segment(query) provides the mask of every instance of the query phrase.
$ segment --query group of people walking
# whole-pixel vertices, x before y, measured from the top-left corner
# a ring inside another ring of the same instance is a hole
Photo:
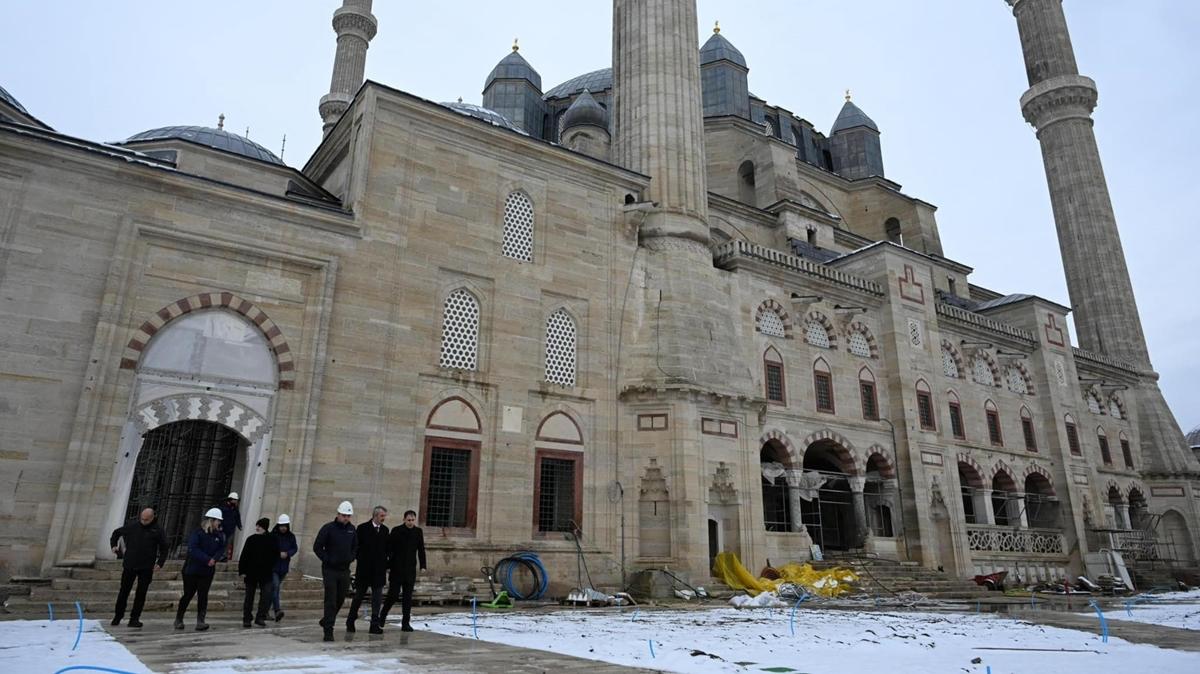
[[[339,505],[335,519],[322,527],[314,540],[313,553],[321,560],[324,591],[324,615],[320,622],[326,641],[332,641],[337,616],[351,590],[350,565],[357,561],[355,590],[346,622],[346,632],[355,632],[356,617],[368,590],[371,594],[371,634],[381,634],[387,615],[398,600],[402,603],[402,631],[413,631],[410,622],[413,589],[418,571],[427,569],[422,530],[416,526],[416,512],[405,511],[402,525],[390,530],[384,523],[389,512],[382,506],[374,507],[371,519],[356,528],[351,522],[353,507],[348,500]],[[264,626],[272,610],[275,623],[284,617],[280,599],[280,587],[299,548],[287,514],[281,514],[273,530],[267,517],[255,522],[255,533],[246,539],[238,563],[238,574],[244,581],[243,627]],[[183,571],[183,593],[177,605],[174,628],[184,629],[184,616],[193,599],[197,602],[195,630],[206,630],[208,595],[218,563],[232,559],[233,537],[242,526],[236,491],[219,506],[207,509],[197,529],[188,536]],[[168,555],[167,539],[152,508],[146,508],[110,536],[111,550],[123,558],[123,569],[112,626],[121,624],[135,583],[136,589],[128,626],[138,628],[153,572],[161,569]],[[382,590],[390,573],[387,597]]]

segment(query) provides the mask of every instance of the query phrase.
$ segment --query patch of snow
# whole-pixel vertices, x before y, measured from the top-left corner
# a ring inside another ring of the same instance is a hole
[[[1200,589],[1186,592],[1179,592],[1159,594],[1144,594],[1129,598],[1119,606],[1115,606],[1106,610],[1106,617],[1110,619],[1151,624],[1181,629],[1200,630]]]
[[[885,672],[892,674],[947,672],[984,673],[990,665],[993,672],[1053,672],[1057,674],[1091,674],[1102,671],[1154,671],[1158,674],[1200,671],[1200,653],[1173,651],[1111,638],[1103,644],[1099,634],[1035,625],[995,615],[811,610],[801,607],[795,614],[794,637],[790,620],[791,609],[637,610],[585,610],[478,615],[474,627],[471,613],[444,614],[415,619],[417,628],[470,639],[477,627],[480,640],[542,650],[629,666],[698,674],[752,671],[784,666],[802,672]]]
[[[67,667],[98,666],[138,674],[151,673],[131,652],[105,632],[97,620],[84,620],[82,635],[79,635],[79,620],[64,618],[56,621],[38,620],[0,621],[0,672],[12,673],[55,672]],[[78,634],[79,638],[78,647],[72,650]]]
[[[304,672],[310,674],[390,674],[394,672],[416,671],[401,666],[397,660],[379,660],[368,663],[348,657],[337,657],[329,655],[312,655],[291,657],[258,657],[250,659],[239,658],[215,661],[192,663],[172,670],[189,674],[244,674],[249,673],[260,674]]]

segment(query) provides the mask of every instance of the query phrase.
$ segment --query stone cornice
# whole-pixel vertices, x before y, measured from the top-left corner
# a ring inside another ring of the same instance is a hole
[[[1130,362],[1103,354],[1089,351],[1076,347],[1072,347],[1073,356],[1075,360],[1094,365],[1123,371],[1136,376],[1142,373]]]
[[[1027,122],[1039,131],[1054,123],[1070,119],[1078,119],[1091,120],[1091,113],[1098,102],[1098,92],[1094,80],[1080,75],[1062,75],[1045,80],[1034,85],[1022,95],[1020,102],[1023,115]]]
[[[880,297],[884,296],[884,289],[878,284],[802,258],[741,240],[735,240],[721,244],[713,249],[714,264],[722,269],[735,270],[747,262],[750,269],[757,265],[764,265],[823,280],[832,284]]]
[[[1026,342],[1031,345],[1037,342],[1030,332],[951,305],[939,302],[935,305],[938,316],[947,318],[995,333]]]

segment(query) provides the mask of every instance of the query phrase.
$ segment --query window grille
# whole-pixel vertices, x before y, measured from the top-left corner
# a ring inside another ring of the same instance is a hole
[[[774,402],[785,403],[783,369],[781,365],[772,363],[766,363],[765,366],[767,400]]]
[[[1027,417],[1022,417],[1022,427],[1026,449],[1031,452],[1037,452],[1037,448],[1036,437],[1032,419]]]
[[[773,480],[762,476],[762,488],[764,515],[764,523],[766,531],[777,532],[787,532],[792,530],[792,519],[787,486],[785,477],[781,476]]]
[[[955,438],[961,439],[965,439],[965,431],[962,417],[960,404],[952,401],[949,405],[949,410],[952,432]]]
[[[831,375],[827,373],[818,372],[814,374],[814,388],[817,410],[824,412],[834,412],[834,404]]]
[[[546,322],[545,357],[545,381],[572,388],[576,381],[576,360],[577,332],[575,322],[565,310],[559,310],[554,312]]]
[[[1101,414],[1102,411],[1098,397],[1089,393],[1087,396],[1087,403],[1089,411],[1094,414]]]
[[[875,420],[879,418],[875,384],[870,382],[860,381],[860,393],[862,404],[863,415],[864,419]]]
[[[426,525],[430,527],[446,527],[463,528],[469,526],[468,509],[470,498],[469,490],[471,450],[465,449],[439,448],[431,448],[426,510]]]
[[[848,347],[850,352],[855,355],[865,358],[870,358],[871,354],[869,342],[865,334],[860,329],[850,333],[848,340]]]
[[[1057,359],[1054,364],[1054,370],[1056,379],[1059,385],[1065,387],[1067,384],[1067,377],[1064,363],[1061,359]]]
[[[972,366],[973,379],[977,383],[989,386],[995,386],[995,377],[987,361],[981,355],[974,358]]]
[[[440,367],[468,370],[476,370],[477,360],[479,321],[480,313],[478,303],[472,295],[464,289],[453,291],[447,298],[444,305],[441,352],[439,363]]]
[[[1122,419],[1123,417],[1120,406],[1116,398],[1109,399],[1109,415],[1115,419]]]
[[[1067,421],[1066,426],[1066,431],[1070,453],[1076,456],[1081,456],[1082,452],[1076,425]]]
[[[914,319],[908,319],[909,336],[911,345],[916,348],[923,348],[923,332],[921,323]]]
[[[772,337],[786,337],[786,331],[785,326],[780,316],[773,310],[767,309],[762,311],[759,317],[759,329],[762,334]]]
[[[806,324],[806,341],[810,344],[822,348],[830,348],[829,336],[825,327],[818,320],[809,320]]]
[[[1111,453],[1107,437],[1101,434],[1098,437],[1103,463],[1106,465],[1112,465],[1112,460]]]
[[[936,425],[933,410],[932,399],[930,393],[918,391],[917,397],[919,417],[919,421],[922,428],[928,430],[936,430]]]
[[[949,348],[943,346],[941,354],[942,358],[943,371],[946,376],[953,378],[960,378],[958,366],[953,354]]]
[[[575,515],[575,480],[576,460],[570,459],[543,457],[540,464],[540,477],[538,507],[538,532],[569,532],[573,530],[572,521]]]
[[[989,437],[991,443],[995,445],[1002,445],[1003,443],[999,417],[998,412],[992,411],[987,411],[986,414]]]
[[[1013,392],[1020,394],[1026,394],[1028,391],[1026,383],[1024,378],[1018,369],[1010,367],[1007,372],[1008,389]]]
[[[508,257],[519,260],[528,262],[532,261],[533,245],[534,210],[531,200],[523,192],[513,192],[507,196],[505,204],[503,254]]]
[[[1124,463],[1126,468],[1133,469],[1134,465],[1130,443],[1127,439],[1121,437],[1120,442]]]

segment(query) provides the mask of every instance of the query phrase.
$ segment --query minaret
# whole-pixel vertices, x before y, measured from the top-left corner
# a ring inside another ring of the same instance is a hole
[[[377,21],[371,12],[372,0],[344,0],[342,7],[335,11],[332,24],[337,36],[337,47],[329,94],[322,97],[319,103],[319,112],[323,120],[323,132],[327,134],[348,108],[355,94],[364,81],[366,55],[369,45],[377,30]]]
[[[1079,74],[1061,0],[1007,0],[1017,20],[1030,87],[1021,97],[1022,111],[1027,122],[1035,128],[1041,148],[1079,344],[1082,348],[1127,360],[1145,374],[1137,390],[1140,442],[1149,472],[1167,473],[1200,469],[1186,447],[1180,430],[1157,385],[1158,375],[1153,372],[1090,117],[1099,97],[1094,80]]]
[[[652,177],[646,198],[658,204],[656,212],[647,217],[640,230],[643,240],[665,236],[687,239],[708,245],[707,190],[701,94],[696,0],[614,0],[613,11],[614,131],[613,162]]]

